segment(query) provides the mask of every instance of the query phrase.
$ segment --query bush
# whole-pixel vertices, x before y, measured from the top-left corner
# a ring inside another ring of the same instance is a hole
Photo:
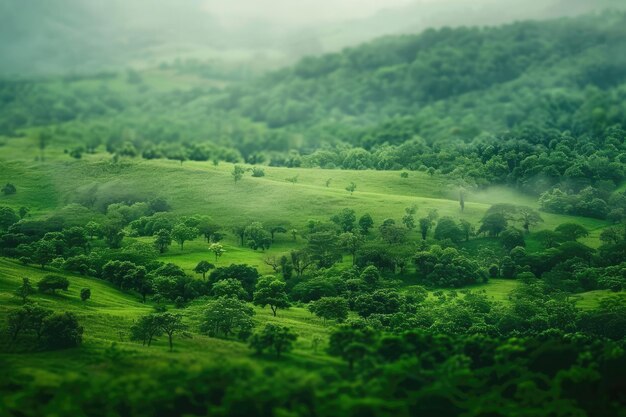
[[[42,336],[43,345],[48,349],[60,349],[76,347],[82,343],[83,327],[79,325],[77,318],[73,313],[66,312],[54,314],[48,317],[43,321]]]
[[[262,168],[258,167],[253,167],[251,176],[254,177],[264,177],[265,175],[264,171]]]
[[[51,275],[47,275],[41,280],[36,284],[40,292],[50,292],[54,294],[56,290],[60,290],[67,291],[69,286],[69,282],[67,278],[61,276]]]
[[[5,195],[11,195],[16,193],[16,188],[13,184],[9,183],[7,183],[2,189],[2,193]]]

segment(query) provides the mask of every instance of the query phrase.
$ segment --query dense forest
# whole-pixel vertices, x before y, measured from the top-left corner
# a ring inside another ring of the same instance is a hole
[[[325,416],[624,417],[626,408],[626,13],[607,12],[575,18],[520,22],[501,26],[429,29],[420,34],[385,37],[332,54],[305,58],[292,66],[260,75],[249,66],[220,61],[185,60],[163,61],[157,68],[0,80],[0,365],[7,377],[0,379],[0,416]]]

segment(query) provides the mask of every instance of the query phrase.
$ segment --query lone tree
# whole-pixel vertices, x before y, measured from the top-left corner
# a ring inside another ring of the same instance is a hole
[[[169,348],[171,352],[173,349],[173,338],[174,334],[180,333],[184,333],[187,327],[182,321],[182,315],[166,312],[164,313],[160,313],[158,320],[161,329],[168,336]]]
[[[198,234],[198,230],[195,228],[187,226],[181,223],[173,227],[171,234],[172,238],[180,245],[180,249],[183,250],[185,242],[194,239]]]
[[[43,321],[41,336],[44,346],[49,349],[61,349],[75,347],[79,345],[82,341],[83,327],[79,325],[77,317],[72,312],[65,312],[51,315],[45,318]]]
[[[206,273],[215,268],[215,265],[205,260],[201,261],[195,266],[194,271],[195,273],[202,274],[202,278],[206,280]]]
[[[231,173],[235,183],[236,183],[242,179],[246,169],[239,165],[235,165]]]
[[[459,192],[459,200],[460,208],[461,212],[463,212],[465,207],[465,192],[462,188]]]
[[[82,299],[80,300],[84,302],[91,298],[91,290],[88,288],[82,288],[80,292],[80,297]]]
[[[47,275],[41,280],[36,284],[40,292],[50,292],[54,294],[56,290],[60,290],[67,291],[70,284],[67,278],[61,276],[53,275]]]
[[[22,280],[22,285],[21,285],[16,289],[14,293],[17,297],[21,298],[22,302],[24,303],[27,301],[28,297],[34,293],[35,293],[35,289],[30,282],[29,278],[25,277]]]
[[[322,318],[325,323],[328,320],[335,320],[339,322],[343,322],[347,319],[349,307],[346,299],[342,297],[323,297],[315,301],[311,302],[308,307],[309,311],[318,317]]]
[[[417,211],[417,207],[413,204],[412,206],[405,208],[405,213],[402,218],[402,222],[405,227],[409,230],[413,230],[415,227],[415,221],[414,216]]]
[[[539,213],[535,210],[531,208],[527,207],[520,207],[517,209],[518,219],[522,224],[522,226],[525,232],[528,233],[530,232],[530,227],[538,224],[539,223],[543,222],[543,220]]]
[[[281,326],[270,323],[267,323],[263,329],[254,333],[250,340],[250,347],[256,350],[257,354],[262,354],[266,349],[274,352],[277,358],[280,358],[281,354],[289,351],[293,348],[293,343],[297,340],[298,335],[291,331],[291,329],[285,326]]]
[[[161,316],[157,314],[149,314],[141,317],[135,322],[133,324],[130,329],[131,336],[129,337],[134,341],[141,341],[143,345],[150,346],[154,338],[161,335],[163,331],[161,327]]]
[[[212,337],[217,337],[222,336],[226,338],[235,333],[238,338],[244,340],[248,338],[254,325],[253,318],[254,310],[243,301],[232,297],[221,297],[217,299],[209,301],[206,307],[204,320],[201,324],[201,331],[206,334]]]
[[[221,243],[212,243],[209,245],[209,249],[215,256],[215,263],[217,263],[217,261],[226,251],[222,245]]]
[[[166,229],[160,229],[155,235],[154,245],[159,251],[159,253],[164,253],[171,244],[172,240],[171,233]]]
[[[355,183],[353,182],[352,182],[345,188],[346,190],[346,191],[350,192],[350,195],[352,195],[354,191],[355,191],[357,187]]]
[[[285,288],[286,284],[273,276],[266,276],[259,279],[256,286],[256,290],[253,296],[253,303],[262,307],[269,305],[274,316],[276,316],[278,308],[286,309],[290,306]]]

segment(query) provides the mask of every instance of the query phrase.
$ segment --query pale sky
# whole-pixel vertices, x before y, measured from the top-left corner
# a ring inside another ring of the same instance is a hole
[[[357,19],[370,16],[383,9],[397,7],[411,2],[411,0],[204,0],[204,10],[219,17],[222,23],[231,26],[235,26],[250,21],[288,22],[295,25],[300,24],[330,23],[350,19]]]

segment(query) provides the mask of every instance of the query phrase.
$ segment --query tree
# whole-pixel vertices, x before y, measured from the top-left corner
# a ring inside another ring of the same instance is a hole
[[[302,276],[306,269],[307,269],[315,263],[315,261],[310,255],[308,251],[304,250],[295,250],[290,252],[291,261],[294,269],[298,278],[302,277]]]
[[[165,229],[161,229],[155,234],[154,245],[159,251],[159,253],[164,253],[171,244],[172,240],[172,236],[170,232]]]
[[[524,237],[521,231],[513,227],[509,227],[502,232],[501,237],[502,244],[505,249],[509,251],[516,247],[525,247]]]
[[[67,291],[70,284],[68,279],[64,277],[55,275],[47,275],[38,282],[37,285],[40,292],[50,292],[54,294],[56,290],[60,290]]]
[[[580,238],[589,236],[589,231],[583,226],[579,224],[575,223],[564,223],[559,225],[555,228],[555,232],[559,233],[565,240],[570,241],[576,241]]]
[[[352,182],[345,188],[346,190],[346,191],[350,192],[350,195],[352,195],[354,191],[355,191],[357,187],[355,183],[353,182]]]
[[[247,226],[242,225],[238,225],[233,227],[232,226],[232,230],[235,235],[239,237],[240,246],[244,246],[244,242],[246,230]]]
[[[263,276],[257,283],[253,298],[253,303],[262,307],[269,305],[274,317],[276,314],[279,308],[284,309],[290,306],[285,288],[286,286],[284,282],[272,276]]]
[[[212,292],[214,296],[219,297],[223,297],[236,298],[241,300],[245,300],[248,298],[248,294],[243,287],[241,282],[236,279],[232,278],[222,280],[215,282],[212,286]]]
[[[311,302],[308,307],[309,311],[324,320],[335,320],[338,322],[342,322],[346,320],[348,316],[348,301],[342,297],[323,297],[315,301]]]
[[[217,268],[211,272],[208,282],[212,285],[218,281],[233,278],[241,282],[248,295],[249,299],[251,299],[255,288],[256,283],[259,277],[258,271],[255,268],[245,264],[231,264],[230,266]]]
[[[102,230],[101,225],[93,221],[89,221],[85,226],[85,229],[87,233],[91,240],[92,240],[96,237],[100,237],[102,234]]]
[[[497,212],[493,212],[495,213],[486,214],[481,221],[481,225],[477,233],[486,233],[491,236],[496,237],[504,230],[508,227],[508,222],[504,214]]]
[[[465,192],[462,188],[459,192],[459,200],[460,208],[461,212],[463,212],[465,207]]]
[[[351,209],[345,208],[337,214],[332,216],[330,220],[339,226],[343,232],[350,232],[354,229],[355,225],[356,219],[355,211]]]
[[[263,330],[255,332],[250,339],[250,347],[256,350],[258,354],[262,354],[265,349],[268,349],[274,352],[277,358],[280,358],[281,354],[289,351],[293,348],[293,343],[297,340],[298,335],[292,332],[289,327],[267,323],[263,329]]]
[[[6,196],[14,194],[16,194],[16,188],[13,184],[9,183],[8,183],[1,189],[2,193]]]
[[[362,244],[363,240],[360,236],[350,232],[344,232],[339,237],[339,245],[343,248],[347,250],[350,254],[352,258],[352,265],[355,265],[356,261],[356,254]]]
[[[171,233],[172,238],[180,245],[181,250],[183,250],[184,243],[189,240],[193,240],[198,234],[198,230],[193,227],[189,227],[182,223],[177,224],[179,225],[174,226]]]
[[[18,212],[20,219],[22,219],[26,218],[26,217],[30,211],[30,209],[26,207],[22,206],[20,208]]]
[[[461,219],[459,225],[461,231],[465,239],[465,241],[469,241],[470,237],[473,233],[474,232],[474,228],[472,224],[468,221],[464,219]]]
[[[533,234],[536,239],[541,242],[541,243],[545,249],[556,247],[562,239],[561,234],[551,230],[541,230]]]
[[[396,226],[394,219],[386,219],[379,228],[381,234],[381,238],[388,244],[397,244],[402,243],[406,240],[407,229],[400,227]]]
[[[442,217],[437,224],[434,234],[435,239],[440,240],[444,240],[448,239],[456,244],[460,243],[463,238],[463,233],[457,224],[452,218],[448,217]]]
[[[245,230],[245,234],[247,241],[248,246],[254,250],[260,249],[263,251],[269,248],[272,242],[270,233],[265,230],[260,222],[252,222]]]
[[[252,318],[254,314],[254,310],[243,301],[230,297],[221,297],[214,300],[209,301],[204,312],[204,319],[201,325],[201,331],[212,337],[218,337],[221,335],[228,337],[232,334],[236,334],[238,338],[245,340],[249,336],[254,324]]]
[[[52,314],[52,311],[41,307],[36,304],[25,304],[22,308],[15,310],[11,310],[7,315],[8,330],[12,340],[16,340],[20,333],[30,331],[35,332],[38,341],[41,337],[44,319]]]
[[[54,259],[56,255],[56,249],[54,243],[50,241],[41,240],[31,245],[32,251],[30,258],[33,262],[41,266],[42,269]]]
[[[421,218],[419,221],[420,231],[422,238],[422,240],[426,240],[427,235],[432,225],[431,219],[427,218]]]
[[[531,208],[527,207],[520,207],[517,209],[518,219],[522,222],[522,226],[525,232],[528,233],[531,226],[534,226],[543,221],[543,220],[539,213],[535,210]]]
[[[414,216],[417,211],[417,207],[416,205],[412,205],[412,206],[405,208],[405,213],[402,219],[402,222],[405,227],[409,230],[413,230],[415,227],[415,221]]]
[[[35,293],[35,289],[30,282],[29,278],[25,277],[23,278],[22,279],[22,284],[15,290],[14,294],[21,299],[23,303],[25,303],[30,295],[34,293]]]
[[[379,270],[373,265],[369,265],[363,269],[360,275],[360,279],[370,288],[375,288],[378,286],[381,276]]]
[[[188,326],[182,322],[182,315],[178,314],[174,314],[169,312],[159,313],[158,321],[160,328],[168,337],[169,346],[169,350],[172,351],[173,349],[173,335],[175,334],[184,332]]]
[[[374,224],[373,220],[370,214],[366,213],[360,217],[358,222],[360,231],[362,234],[367,235]]]
[[[0,230],[7,230],[11,226],[19,221],[20,219],[18,215],[12,208],[4,206],[0,206]]]
[[[121,247],[121,243],[125,235],[122,224],[123,219],[119,218],[109,218],[102,226],[101,230],[106,244],[112,249],[116,249]]]
[[[79,325],[77,317],[71,312],[51,314],[43,320],[42,333],[41,335],[44,346],[49,349],[61,349],[79,346],[82,341],[83,327]]]
[[[202,278],[206,280],[206,273],[215,268],[215,265],[205,260],[201,261],[195,266],[194,271],[195,273],[202,274]]]
[[[220,257],[226,252],[223,246],[219,243],[213,243],[209,245],[209,250],[211,253],[212,251],[215,256],[215,262],[217,263],[219,257]]]
[[[369,352],[368,346],[373,346],[375,342],[375,331],[363,322],[353,322],[338,326],[331,334],[329,341],[328,353],[334,356],[338,356],[347,361],[350,370],[354,369],[354,363],[365,358]]]
[[[312,259],[317,263],[320,268],[327,268],[333,265],[337,262],[341,260],[342,256],[338,248],[338,238],[334,231],[322,231],[320,232],[311,233],[308,237],[308,242],[307,251],[311,259]]]
[[[246,169],[239,165],[234,165],[233,169],[231,172],[231,174],[233,178],[235,183],[236,183],[242,179]]]
[[[141,317],[136,321],[133,324],[130,329],[131,337],[130,335],[131,340],[138,341],[142,341],[143,346],[144,345],[150,346],[155,336],[160,336],[163,332],[161,325],[161,316],[157,314],[149,314]]]
[[[87,232],[85,228],[81,227],[71,227],[71,228],[63,230],[63,235],[65,242],[69,248],[78,247],[82,249],[86,253],[88,252],[89,244]]]
[[[88,288],[82,288],[80,292],[80,297],[82,299],[80,300],[84,302],[91,298],[91,290]]]
[[[52,139],[52,133],[47,129],[38,132],[37,137],[38,146],[40,150],[40,159],[43,163],[44,159],[44,153],[45,149],[48,145]]]
[[[287,233],[288,231],[286,227],[279,225],[275,225],[277,226],[272,226],[269,231],[271,235],[271,242],[273,243],[275,238],[275,234],[278,233]]]

